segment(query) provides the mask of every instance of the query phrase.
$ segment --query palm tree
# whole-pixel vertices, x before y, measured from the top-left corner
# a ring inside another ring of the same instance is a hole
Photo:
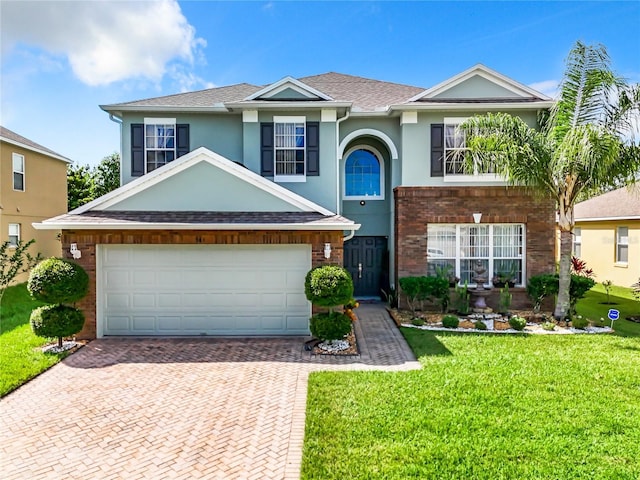
[[[596,192],[615,185],[628,184],[640,180],[640,148],[636,142],[640,113],[640,85],[629,85],[611,71],[609,57],[603,45],[589,46],[577,41],[569,54],[558,99],[553,108],[540,117],[540,130],[532,129],[519,118],[500,113],[474,117],[462,124],[461,128],[467,136],[467,168],[478,168],[484,171],[493,168],[511,184],[529,187],[539,194],[549,196],[556,201],[559,215],[560,249],[559,291],[554,315],[558,319],[564,319],[569,311],[570,268],[574,204],[581,193]]]

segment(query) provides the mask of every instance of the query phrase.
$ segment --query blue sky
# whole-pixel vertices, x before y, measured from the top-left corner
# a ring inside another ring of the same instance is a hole
[[[103,1],[0,1],[1,80],[0,124],[81,164],[96,164],[103,157],[119,149],[119,129],[97,105],[145,98],[244,82],[263,85],[289,75],[296,77],[334,71],[428,88],[480,62],[506,75],[546,93],[553,93],[562,76],[566,54],[576,40],[607,45],[616,72],[634,82],[640,82],[640,1],[607,2],[389,2],[222,2],[165,0],[157,2]]]

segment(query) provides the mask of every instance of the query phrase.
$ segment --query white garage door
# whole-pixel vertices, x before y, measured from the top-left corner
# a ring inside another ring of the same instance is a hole
[[[311,265],[311,245],[98,245],[98,335],[307,335],[311,307],[304,294],[304,278]]]

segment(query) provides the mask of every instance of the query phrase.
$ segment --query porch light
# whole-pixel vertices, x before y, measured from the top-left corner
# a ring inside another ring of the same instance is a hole
[[[481,222],[482,214],[482,213],[477,212],[479,213],[474,213],[472,214],[473,216],[474,223],[478,224]]]
[[[331,251],[332,251],[330,243],[325,243],[324,246],[324,256],[327,260],[328,259],[331,257]]]

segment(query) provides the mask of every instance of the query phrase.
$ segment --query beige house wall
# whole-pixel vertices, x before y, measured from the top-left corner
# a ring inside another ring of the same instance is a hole
[[[617,220],[615,221],[576,221],[575,226],[581,228],[581,259],[586,261],[588,267],[593,269],[596,275],[595,280],[599,283],[610,279],[615,285],[629,287],[639,279],[640,275],[640,220]],[[620,264],[615,262],[616,256],[616,227],[628,227],[629,231],[628,260],[627,264]]]
[[[10,143],[0,142],[0,243],[8,240],[9,224],[20,224],[21,241],[35,239],[36,243],[29,249],[32,254],[39,252],[45,257],[62,255],[59,231],[35,230],[31,224],[67,212],[67,163]],[[25,191],[17,191],[13,189],[12,153],[22,154],[25,159]],[[27,275],[22,275],[18,280],[25,281]]]

